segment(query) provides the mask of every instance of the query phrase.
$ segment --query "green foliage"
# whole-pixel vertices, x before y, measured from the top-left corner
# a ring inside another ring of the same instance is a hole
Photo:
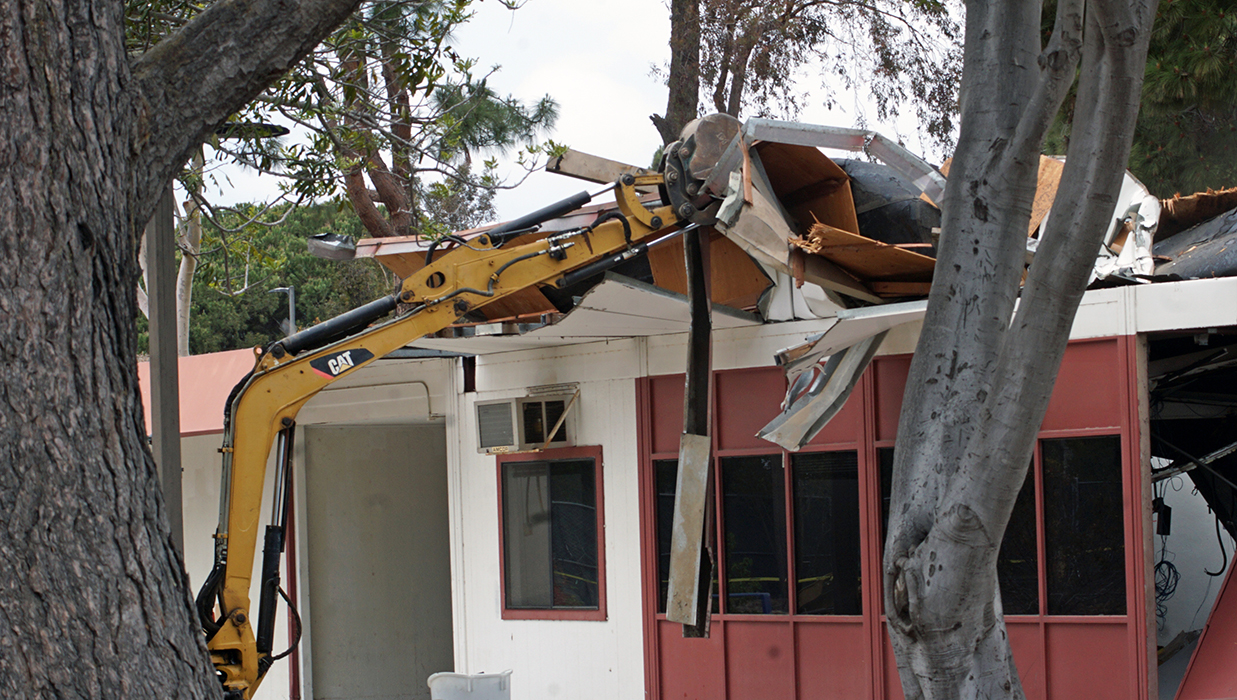
[[[436,218],[427,200],[458,197],[468,189],[467,200],[485,200],[483,192],[503,186],[496,174],[496,161],[474,164],[473,156],[487,151],[504,152],[521,146],[528,158],[537,152],[535,141],[557,118],[557,104],[547,96],[529,107],[511,97],[500,96],[487,86],[486,75],[475,75],[476,61],[460,56],[447,42],[454,29],[471,17],[471,0],[424,0],[420,2],[378,2],[365,5],[298,66],[235,118],[241,121],[291,120],[310,136],[307,144],[285,144],[263,139],[233,139],[219,146],[231,159],[283,177],[286,191],[306,200],[344,195],[359,212],[372,212],[375,205],[385,208],[386,218],[363,216],[371,236],[432,234],[452,225]]]
[[[320,204],[288,210],[289,205],[268,212],[261,217],[271,222],[286,214],[281,224],[270,227],[257,227],[248,237],[252,255],[264,261],[261,270],[252,272],[243,294],[238,293],[236,273],[225,268],[223,255],[204,257],[194,281],[190,335],[190,352],[196,354],[266,345],[286,334],[287,295],[268,293],[273,288],[285,286],[295,287],[298,327],[302,329],[390,293],[395,279],[371,258],[332,262],[309,255],[305,241],[311,235],[328,232],[363,237],[364,229],[351,211],[333,204]],[[204,242],[219,244],[221,231],[212,225],[205,226]],[[146,325],[144,317],[138,321],[140,334]]]
[[[1162,198],[1237,185],[1237,9],[1227,0],[1161,0],[1158,6],[1141,97],[1141,106],[1128,167],[1153,193]],[[1045,153],[1065,153],[1068,148],[1074,98],[1072,92],[1045,140]],[[1055,11],[1055,2],[1045,2],[1043,35],[1047,40]]]
[[[1159,5],[1143,88],[1140,114],[1129,168],[1154,192],[1163,197],[1237,185],[1237,8],[1228,0],[1162,0]]]

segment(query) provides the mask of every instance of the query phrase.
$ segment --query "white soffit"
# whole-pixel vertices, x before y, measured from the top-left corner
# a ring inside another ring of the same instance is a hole
[[[607,273],[605,280],[584,295],[572,310],[557,323],[516,335],[484,335],[450,338],[423,338],[410,344],[414,347],[443,350],[473,354],[486,354],[544,347],[560,346],[604,340],[686,333],[690,322],[686,296],[672,292],[613,273]],[[725,329],[758,325],[762,322],[758,316],[728,307],[714,304],[712,308],[712,328]]]

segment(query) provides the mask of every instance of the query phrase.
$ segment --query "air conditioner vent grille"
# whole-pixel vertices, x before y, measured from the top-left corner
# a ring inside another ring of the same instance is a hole
[[[505,402],[490,404],[481,404],[477,406],[477,412],[480,447],[484,449],[513,445],[515,441],[512,411],[510,403]]]

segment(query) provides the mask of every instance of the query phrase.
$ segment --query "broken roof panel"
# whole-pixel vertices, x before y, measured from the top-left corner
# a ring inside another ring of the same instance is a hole
[[[569,313],[547,319],[547,323],[527,324],[491,324],[479,327],[449,329],[450,337],[427,337],[410,344],[415,347],[475,354],[486,354],[539,347],[547,347],[602,340],[661,335],[687,332],[690,316],[685,296],[609,272],[605,274],[605,280],[584,295]],[[712,308],[712,325],[719,329],[758,325],[762,320],[753,314],[715,304]]]
[[[1155,275],[1173,279],[1194,279],[1237,275],[1237,208],[1156,243],[1153,250],[1156,257],[1165,260],[1155,267]]]

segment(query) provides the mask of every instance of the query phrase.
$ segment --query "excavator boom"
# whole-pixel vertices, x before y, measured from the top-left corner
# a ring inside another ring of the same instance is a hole
[[[474,309],[528,287],[557,281],[560,287],[592,275],[640,253],[662,232],[662,239],[680,231],[680,218],[670,206],[647,210],[634,191],[638,179],[628,176],[616,184],[619,212],[607,214],[588,227],[563,232],[521,245],[502,245],[532,227],[586,204],[590,196],[582,193],[465,242],[435,260],[427,253],[427,266],[405,279],[398,292],[284,339],[258,353],[253,371],[237,386],[228,402],[223,445],[223,482],[214,567],[196,601],[211,657],[229,700],[251,698],[271,662],[275,599],[279,593],[278,570],[287,515],[286,483],[294,424],[300,408],[323,388],[419,338],[441,330]],[[279,452],[274,522],[266,528],[259,622],[253,623],[249,595],[258,538],[259,517],[268,456],[278,440]],[[407,309],[390,321],[369,325],[399,308]],[[660,184],[661,176],[643,176],[638,185]]]

